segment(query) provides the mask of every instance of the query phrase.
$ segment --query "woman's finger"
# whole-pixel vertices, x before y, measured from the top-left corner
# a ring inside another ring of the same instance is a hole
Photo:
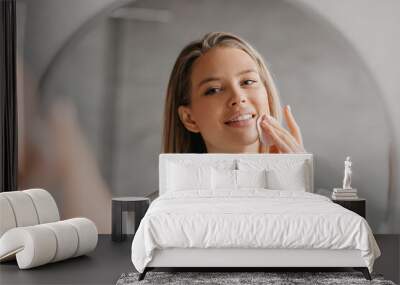
[[[297,139],[288,131],[280,125],[276,119],[271,116],[266,116],[266,119],[269,124],[277,130],[279,130],[279,133],[285,134],[286,137],[290,138],[297,144],[298,144]]]
[[[263,127],[266,128],[272,128],[275,132],[285,143],[291,150],[291,152],[298,153],[304,153],[305,151],[303,146],[299,144],[292,134],[287,131],[287,130],[280,126],[280,124],[272,117],[267,116],[266,118],[267,124]]]
[[[300,145],[303,145],[303,142],[301,132],[299,127],[297,123],[294,118],[293,113],[292,115],[291,109],[289,105],[287,105],[284,109],[284,116],[288,127],[290,131],[290,132],[296,140]]]
[[[268,126],[267,122],[263,121],[261,124],[262,127],[264,131],[266,131],[270,136],[274,143],[278,148],[281,151],[279,152],[290,153],[292,152],[292,149],[288,146],[284,140],[282,140],[273,127],[269,126]]]
[[[290,147],[292,152],[300,152],[302,148],[296,140],[288,131],[283,128],[277,128],[273,127],[278,136]]]

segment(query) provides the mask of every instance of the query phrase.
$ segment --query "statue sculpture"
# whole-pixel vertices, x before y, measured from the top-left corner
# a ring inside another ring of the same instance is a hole
[[[352,163],[349,155],[348,157],[347,155],[346,160],[344,163],[345,167],[344,171],[343,188],[344,189],[352,189],[351,184],[352,168],[351,170]]]

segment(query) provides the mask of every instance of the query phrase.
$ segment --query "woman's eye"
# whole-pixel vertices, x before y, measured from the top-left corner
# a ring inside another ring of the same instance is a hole
[[[257,82],[258,81],[252,80],[245,80],[243,81],[244,85],[251,85]]]
[[[217,92],[219,92],[217,91],[221,89],[219,88],[211,88],[207,89],[207,91],[203,94],[207,95],[211,95]]]

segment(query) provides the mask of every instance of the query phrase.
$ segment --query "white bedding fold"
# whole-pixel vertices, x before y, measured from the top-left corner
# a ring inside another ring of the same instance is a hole
[[[175,248],[304,248],[333,249],[359,249],[367,266],[372,273],[374,260],[380,256],[380,251],[372,234],[370,227],[364,218],[330,201],[327,197],[306,192],[269,190],[256,188],[254,189],[243,189],[239,191],[219,190],[215,192],[199,191],[195,190],[166,193],[153,202],[139,226],[132,244],[132,262],[138,271],[142,273],[147,264],[151,261],[154,249]]]

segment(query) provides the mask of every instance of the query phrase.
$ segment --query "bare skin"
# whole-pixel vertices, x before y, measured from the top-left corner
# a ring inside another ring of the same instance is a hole
[[[304,153],[306,152],[304,148],[303,141],[300,129],[292,114],[290,106],[286,105],[283,110],[284,118],[287,124],[289,131],[288,131],[280,125],[276,119],[270,116],[265,116],[265,119],[261,123],[261,128],[268,136],[272,140],[273,144],[271,148],[270,147],[270,152],[283,153]]]
[[[189,131],[202,134],[208,153],[259,153],[260,142],[256,125],[257,116],[270,115],[267,92],[258,72],[257,66],[253,59],[245,52],[237,48],[219,47],[211,50],[196,60],[192,68],[191,81],[191,104],[187,106],[179,106],[178,111],[179,117],[184,125]],[[286,114],[285,109],[284,112],[290,129],[288,133],[281,125],[267,121],[267,127],[262,127],[263,131],[270,133],[273,144],[270,148],[270,152],[286,153],[299,152],[304,152],[300,131],[291,113]],[[232,118],[237,117],[238,114],[250,114],[253,117],[232,123]]]

